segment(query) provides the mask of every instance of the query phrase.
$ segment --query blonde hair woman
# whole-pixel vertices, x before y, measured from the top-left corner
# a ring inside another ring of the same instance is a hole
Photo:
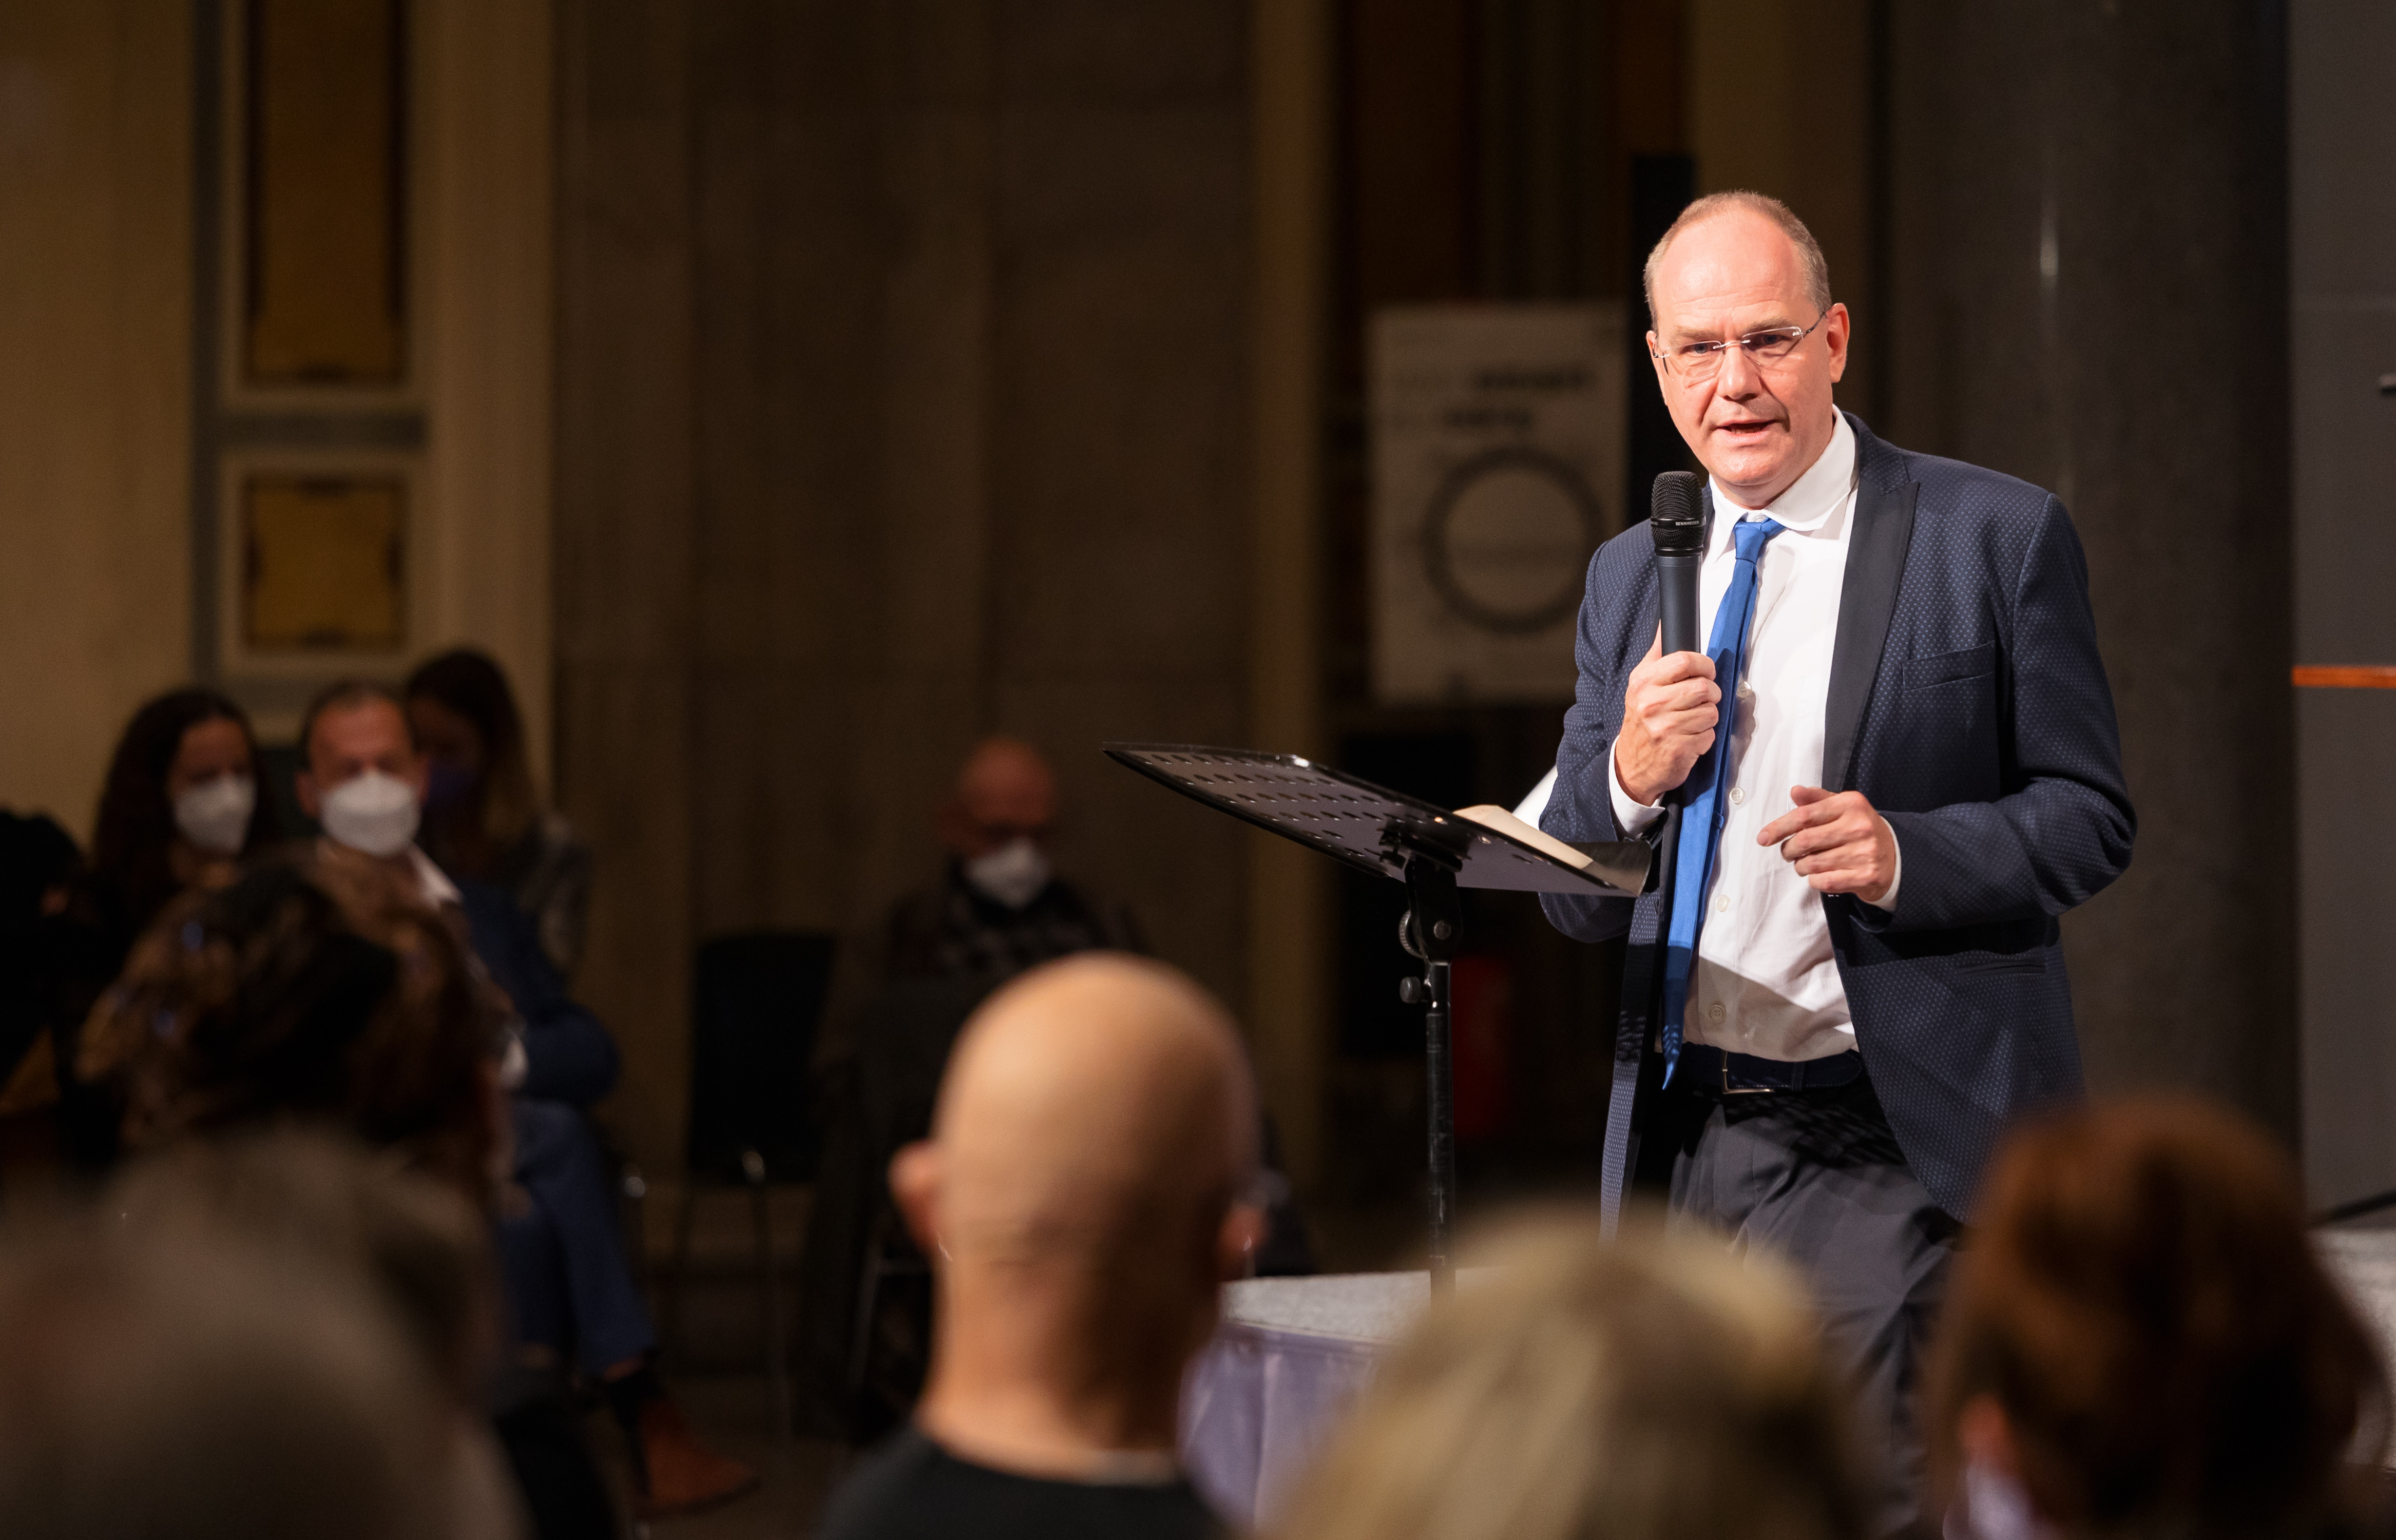
[[[1602,1241],[1594,1215],[1526,1216],[1499,1231],[1475,1259],[1484,1268],[1395,1348],[1275,1528],[1290,1540],[1852,1540],[1865,1530],[1869,1487],[1857,1467],[1842,1382],[1820,1348],[1820,1331],[1790,1279],[1770,1263],[1732,1257],[1718,1239],[1628,1226],[1617,1242]]]

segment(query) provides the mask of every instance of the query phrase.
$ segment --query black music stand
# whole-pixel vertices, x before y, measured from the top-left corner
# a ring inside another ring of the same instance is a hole
[[[1651,850],[1642,842],[1570,845],[1589,864],[1577,867],[1523,840],[1425,802],[1299,758],[1244,750],[1176,745],[1107,744],[1103,750],[1112,759],[1189,797],[1342,861],[1362,871],[1405,883],[1411,906],[1401,925],[1401,945],[1426,964],[1425,975],[1401,981],[1401,999],[1426,1007],[1430,1188],[1430,1275],[1435,1296],[1452,1289],[1451,1217],[1455,1175],[1449,1008],[1450,968],[1462,925],[1460,887],[1632,897],[1644,890],[1650,873]]]

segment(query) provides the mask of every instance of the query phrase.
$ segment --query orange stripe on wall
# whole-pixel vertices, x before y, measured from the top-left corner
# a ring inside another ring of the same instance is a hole
[[[2292,683],[2298,687],[2363,689],[2396,689],[2396,666],[2296,666],[2292,670]]]

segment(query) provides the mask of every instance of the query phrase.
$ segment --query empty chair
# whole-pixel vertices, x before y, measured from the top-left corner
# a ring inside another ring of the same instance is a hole
[[[738,1187],[750,1194],[754,1239],[754,1265],[777,1430],[787,1434],[790,1401],[786,1349],[768,1200],[771,1185],[812,1182],[817,1171],[818,1136],[810,1112],[809,1066],[832,967],[836,938],[818,933],[758,932],[713,938],[699,948],[694,973],[694,1008],[686,1149],[687,1182],[679,1217],[668,1306],[668,1339],[672,1339],[686,1274],[694,1216],[703,1188]]]

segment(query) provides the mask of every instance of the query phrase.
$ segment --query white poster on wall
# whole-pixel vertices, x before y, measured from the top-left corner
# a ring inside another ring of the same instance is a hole
[[[1613,303],[1403,306],[1375,312],[1369,340],[1373,496],[1373,688],[1378,700],[1392,704],[1563,701],[1572,697],[1574,625],[1588,560],[1599,543],[1623,528],[1623,310]]]

